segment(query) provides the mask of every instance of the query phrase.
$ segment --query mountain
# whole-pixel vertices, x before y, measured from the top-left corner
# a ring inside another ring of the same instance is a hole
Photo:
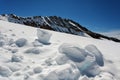
[[[112,41],[106,40],[102,40],[91,38],[74,35],[47,30],[28,26],[9,22],[0,20],[0,80],[120,80],[120,43],[117,43]]]
[[[60,17],[55,16],[51,16],[47,17],[48,16],[44,17],[40,16],[26,17],[20,17],[13,14],[2,14],[4,15],[0,15],[0,20],[2,20],[10,22],[22,24],[35,27],[40,28],[47,29],[55,31],[67,33],[81,36],[91,37],[97,39],[104,39],[111,40],[116,42],[120,42],[120,40],[116,38],[112,37],[108,37],[101,34],[100,34],[93,32],[82,26],[76,22],[72,20],[68,19],[64,19]]]

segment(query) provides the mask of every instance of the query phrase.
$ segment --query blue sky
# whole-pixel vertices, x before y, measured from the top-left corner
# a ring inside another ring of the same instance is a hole
[[[100,32],[110,31],[115,30],[120,30],[120,0],[0,0],[0,14],[7,13],[13,13],[19,16],[34,16],[38,15],[45,16],[50,16],[54,15],[63,17],[64,18],[68,18],[73,20],[79,23],[84,26],[93,31]]]

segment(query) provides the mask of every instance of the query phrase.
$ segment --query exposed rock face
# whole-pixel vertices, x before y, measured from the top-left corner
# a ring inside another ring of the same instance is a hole
[[[93,32],[82,26],[76,22],[73,21],[69,19],[64,19],[60,17],[55,16],[51,16],[47,17],[48,16],[44,17],[40,16],[26,17],[20,17],[13,14],[2,14],[4,15],[0,15],[0,20],[3,20],[16,23],[27,25],[39,28],[41,28],[55,31],[67,33],[81,36],[87,36],[97,39],[102,39],[102,38],[110,40],[117,42],[120,42],[120,40],[112,37],[108,37],[97,33]]]

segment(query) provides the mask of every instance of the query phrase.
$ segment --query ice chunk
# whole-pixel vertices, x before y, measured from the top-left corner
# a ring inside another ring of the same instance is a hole
[[[94,65],[84,71],[85,72],[83,73],[89,77],[93,77],[99,74],[101,71],[98,65]]]
[[[21,38],[17,40],[16,39],[15,44],[19,47],[23,47],[27,42],[27,40],[23,38]]]
[[[57,56],[55,60],[56,60],[57,64],[61,65],[66,63],[69,59],[65,54],[60,54],[62,55]]]
[[[81,74],[85,75],[89,77],[93,77],[100,73],[100,69],[98,65],[96,63],[94,57],[88,56],[87,56],[85,60],[79,63],[76,63],[77,66],[81,73]]]
[[[14,53],[18,52],[18,49],[12,49],[11,52]]]
[[[12,73],[12,72],[8,67],[4,66],[0,66],[0,75],[4,77],[7,77],[11,75]]]
[[[65,43],[63,44],[59,47],[59,52],[65,54],[66,54],[66,56],[70,58],[72,60],[76,62],[80,62],[84,60],[87,54],[84,49],[81,48],[77,46],[70,44]]]
[[[38,73],[42,72],[42,68],[40,67],[36,67],[33,69],[34,73]]]
[[[97,64],[101,66],[105,65],[104,64],[104,61],[102,53],[98,50],[96,46],[92,45],[87,45],[85,48],[87,51],[95,56]]]
[[[5,41],[4,40],[0,40],[0,46],[1,48],[4,44],[5,46]]]
[[[52,35],[52,34],[46,31],[39,29],[37,29],[37,33],[38,41],[44,44],[48,44],[50,39]]]
[[[12,62],[21,62],[23,60],[23,56],[19,55],[13,55],[11,59]]]
[[[29,53],[38,54],[42,51],[38,48],[31,48],[27,50],[26,49],[25,53]]]

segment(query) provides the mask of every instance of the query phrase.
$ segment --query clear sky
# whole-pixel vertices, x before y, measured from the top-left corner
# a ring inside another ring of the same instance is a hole
[[[68,18],[73,20],[79,23],[84,26],[93,31],[100,32],[116,30],[120,30],[120,0],[0,0],[0,14],[6,13],[11,13],[15,14],[19,16],[37,16],[50,16],[54,15],[63,17],[64,18]]]

